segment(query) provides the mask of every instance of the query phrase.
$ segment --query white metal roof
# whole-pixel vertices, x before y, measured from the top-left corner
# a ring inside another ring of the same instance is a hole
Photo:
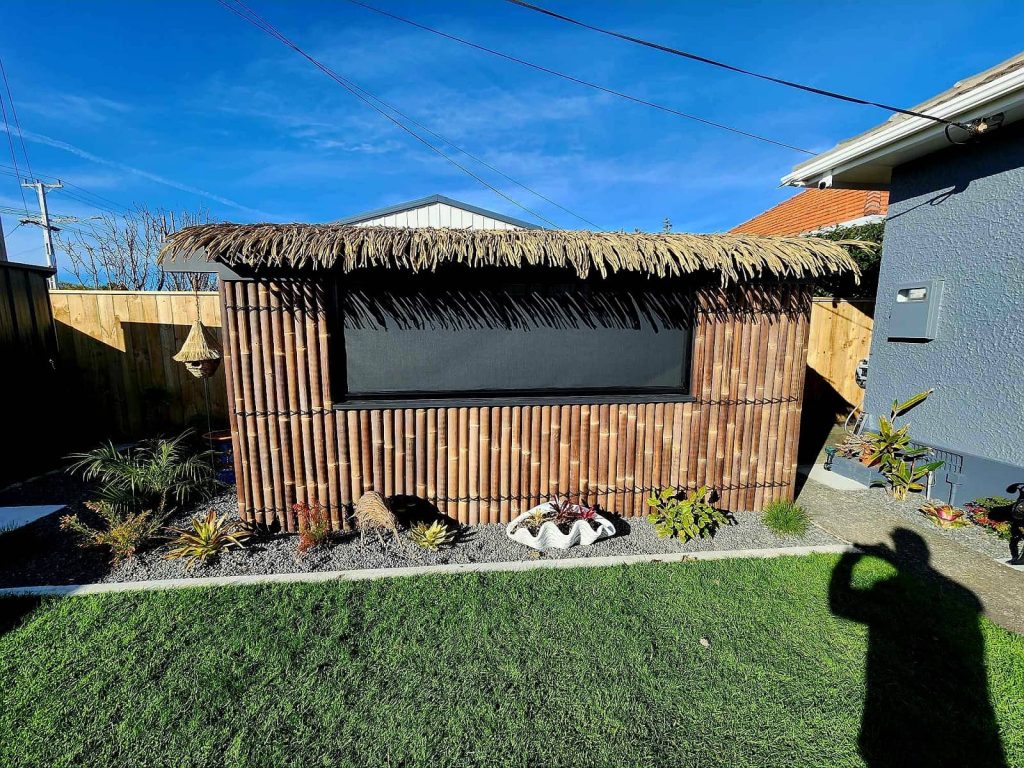
[[[537,225],[493,211],[481,208],[441,195],[426,197],[340,219],[334,223],[361,226],[442,227],[480,229],[537,229]]]

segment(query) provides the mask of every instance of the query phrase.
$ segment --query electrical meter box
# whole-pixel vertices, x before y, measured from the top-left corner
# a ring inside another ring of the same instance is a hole
[[[895,295],[891,297],[891,304],[888,340],[930,341],[936,339],[944,281],[939,278],[921,281],[903,283],[896,286]]]

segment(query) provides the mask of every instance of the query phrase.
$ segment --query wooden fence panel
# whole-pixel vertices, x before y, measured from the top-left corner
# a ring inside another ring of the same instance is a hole
[[[55,428],[63,419],[57,419],[62,406],[58,399],[55,337],[47,291],[47,280],[51,271],[37,266],[0,262],[0,357],[5,367],[0,379],[0,407],[3,411],[0,445],[0,487],[46,468],[59,455],[61,447],[55,437]]]
[[[807,360],[808,373],[804,397],[808,405],[819,403],[822,407],[831,409],[862,405],[865,391],[856,384],[854,374],[858,362],[869,354],[872,333],[874,304],[873,300],[838,301],[828,298],[815,298],[812,305]]]
[[[191,376],[182,365],[171,359],[183,343],[196,316],[196,295],[188,292],[67,291],[50,291],[58,341],[61,367],[68,391],[74,395],[74,406],[79,415],[77,431],[82,439],[139,437],[192,424],[202,427],[206,414],[202,381]],[[209,382],[211,418],[221,425],[228,418],[224,374],[221,368]],[[219,337],[222,320],[217,292],[201,292],[198,297],[200,317]]]

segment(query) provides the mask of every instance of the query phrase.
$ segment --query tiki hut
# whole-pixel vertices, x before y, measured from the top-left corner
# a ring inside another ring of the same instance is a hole
[[[296,530],[293,503],[317,501],[328,509],[334,525],[347,527],[353,504],[365,492],[418,497],[466,524],[502,522],[556,495],[578,496],[624,516],[644,513],[644,499],[657,487],[710,485],[719,495],[719,505],[732,511],[758,510],[768,501],[793,495],[812,281],[816,275],[858,269],[842,245],[821,239],[727,235],[637,234],[531,229],[486,230],[342,225],[211,224],[182,229],[163,248],[165,268],[219,272],[227,375],[240,513],[245,520]]]

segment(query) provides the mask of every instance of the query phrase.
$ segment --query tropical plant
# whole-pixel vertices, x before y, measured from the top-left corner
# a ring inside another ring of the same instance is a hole
[[[200,563],[205,563],[225,550],[232,547],[244,547],[243,542],[252,534],[240,528],[238,524],[227,520],[226,516],[217,516],[215,510],[211,509],[202,517],[193,517],[189,526],[173,527],[168,529],[173,538],[171,543],[173,548],[164,556],[167,560],[186,558],[186,567],[191,568]]]
[[[1011,535],[1011,525],[1009,516],[1014,500],[1004,496],[990,496],[979,498],[965,504],[964,508],[968,519],[974,524],[996,534],[1002,539],[1009,539]]]
[[[440,547],[453,544],[456,537],[456,532],[450,529],[440,521],[436,521],[429,525],[425,522],[419,522],[410,528],[409,535],[412,542],[421,548],[431,551],[437,551]]]
[[[111,441],[89,452],[72,454],[71,458],[77,459],[68,471],[79,473],[86,480],[99,482],[101,500],[120,512],[139,512],[151,509],[155,520],[163,521],[172,510],[172,503],[180,504],[189,498],[209,496],[216,484],[210,452],[193,448],[190,444],[192,432],[188,430],[176,437],[144,440],[131,447],[118,449]]]
[[[582,501],[574,501],[566,497],[559,496],[547,504],[537,506],[521,524],[533,533],[537,533],[545,522],[552,522],[564,532],[568,532],[577,520],[583,520],[593,523],[597,517],[597,510]]]
[[[323,546],[329,542],[332,534],[329,518],[326,509],[314,499],[311,503],[300,502],[293,505],[299,524],[299,537],[298,552],[302,554],[311,549]]]
[[[805,508],[790,500],[778,499],[769,503],[764,507],[762,519],[766,526],[779,536],[785,536],[789,535],[802,536],[806,533],[810,525],[810,516]]]
[[[910,423],[897,428],[895,424],[896,419],[924,401],[935,390],[928,390],[917,394],[902,403],[894,400],[889,418],[879,417],[879,431],[864,433],[869,448],[868,461],[869,466],[877,466],[884,479],[873,481],[872,485],[886,486],[893,497],[899,500],[905,499],[909,492],[918,492],[925,489],[921,481],[930,473],[944,465],[944,461],[933,461],[918,465],[919,460],[931,454],[931,448],[914,447],[909,434]]]
[[[160,527],[160,522],[154,519],[150,511],[135,512],[131,511],[127,512],[119,510],[109,503],[101,502],[86,502],[85,506],[99,518],[99,525],[92,525],[82,520],[78,515],[68,514],[61,517],[60,527],[77,535],[83,547],[108,547],[111,552],[111,560],[115,564],[131,557],[153,539]]]
[[[927,517],[941,527],[946,528],[953,528],[962,527],[968,525],[969,523],[965,516],[964,510],[954,507],[950,504],[939,502],[926,502],[920,507],[920,511]]]
[[[652,510],[648,516],[648,521],[653,525],[658,536],[662,538],[676,537],[683,541],[713,536],[719,526],[731,524],[733,519],[726,513],[715,508],[711,502],[714,493],[706,486],[702,486],[689,495],[684,497],[681,490],[673,487],[665,487],[655,496],[650,497],[646,503]]]

